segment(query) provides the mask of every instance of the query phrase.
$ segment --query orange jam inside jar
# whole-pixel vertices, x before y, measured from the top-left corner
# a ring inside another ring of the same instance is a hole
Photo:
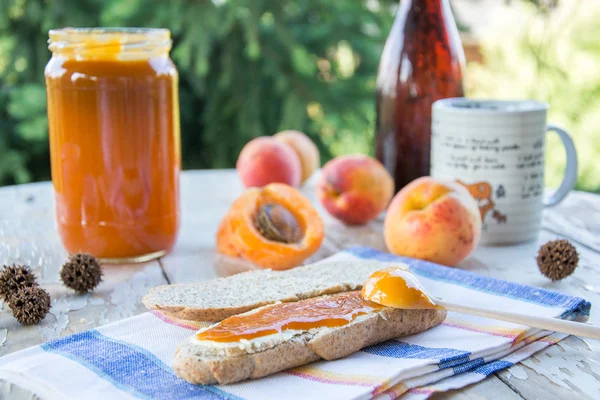
[[[70,252],[87,252],[107,262],[139,262],[162,256],[174,246],[179,226],[179,175],[181,167],[178,89],[178,73],[169,56],[171,45],[170,31],[163,29],[112,28],[50,30],[49,48],[53,55],[45,70],[47,93],[52,179],[54,185],[58,231],[65,247]]]

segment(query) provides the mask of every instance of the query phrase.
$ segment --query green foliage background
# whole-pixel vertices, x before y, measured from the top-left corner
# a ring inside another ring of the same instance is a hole
[[[575,188],[600,193],[600,22],[600,2],[596,0],[579,0],[572,2],[564,1],[558,9],[545,10],[530,3],[517,3],[506,12],[495,16],[495,26],[488,28],[488,37],[483,40],[482,45],[486,61],[485,65],[473,64],[469,66],[469,92],[471,96],[493,98],[529,98],[547,102],[550,106],[548,117],[550,122],[564,127],[572,136],[578,153],[579,165],[579,178]],[[549,135],[547,143],[546,184],[555,188],[560,184],[566,160],[563,147],[556,135]]]
[[[185,169],[233,167],[242,146],[253,137],[272,134],[284,129],[299,129],[310,135],[318,145],[324,161],[337,154],[372,151],[375,79],[380,54],[391,25],[397,0],[29,0],[0,0],[0,185],[50,179],[45,90],[43,79],[44,66],[50,57],[46,42],[48,29],[69,26],[144,26],[170,28],[174,39],[172,56],[180,72],[180,93],[183,163]],[[566,22],[554,29],[557,0],[526,0],[516,3],[519,15],[527,12],[532,22],[522,29],[502,28],[489,40],[483,42],[484,64],[469,64],[468,94],[480,97],[511,98],[536,98],[553,104],[550,117],[570,130],[574,136],[581,158],[581,173],[577,188],[600,192],[600,180],[598,126],[600,119],[600,33],[596,22],[600,16],[600,7],[581,7],[585,12],[567,13]],[[548,181],[553,186],[561,179],[563,161],[559,143],[550,139],[548,154],[553,161],[547,169]],[[585,0],[589,5],[598,0]]]
[[[48,29],[69,26],[145,26],[170,28],[174,39],[172,56],[180,72],[180,96],[183,160],[184,168],[211,168],[232,167],[242,146],[253,137],[272,134],[284,129],[298,129],[308,133],[316,142],[326,160],[335,150],[356,151],[368,147],[372,135],[375,76],[380,53],[393,18],[390,6],[397,4],[397,0],[379,1],[379,7],[370,8],[362,1],[321,0],[315,1],[280,0],[155,0],[1,0],[0,6],[0,185],[49,179],[49,162],[43,69],[50,56],[46,43]]]

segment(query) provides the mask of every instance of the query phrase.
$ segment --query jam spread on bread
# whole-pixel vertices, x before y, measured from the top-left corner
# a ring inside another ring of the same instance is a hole
[[[429,298],[424,289],[414,275],[405,268],[397,267],[390,267],[374,272],[365,283],[362,289],[361,294],[363,298],[375,303],[394,308],[409,309],[429,309],[436,308],[435,303]]]
[[[324,327],[338,327],[346,325],[353,321],[357,316],[380,310],[384,307],[364,299],[363,299],[358,291],[340,293],[334,296],[312,298],[298,302],[283,303],[259,309],[255,312],[232,316],[225,319],[218,324],[204,331],[197,334],[197,339],[218,342],[236,342],[244,339],[248,340],[282,332],[288,330],[307,330]]]

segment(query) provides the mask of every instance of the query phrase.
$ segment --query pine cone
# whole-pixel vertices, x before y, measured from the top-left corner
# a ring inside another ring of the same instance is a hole
[[[27,325],[36,324],[44,318],[50,309],[51,303],[49,293],[37,285],[35,286],[25,287],[18,290],[17,293],[10,298],[8,303],[10,308],[12,309],[13,315],[21,324]]]
[[[102,280],[102,270],[99,264],[95,258],[88,254],[78,253],[76,254],[72,254],[67,262],[63,266],[60,272],[61,279],[64,285],[80,293],[85,293],[95,288]]]
[[[2,270],[0,272],[0,297],[6,302],[8,302],[9,298],[17,293],[18,289],[37,285],[36,278],[29,266],[22,265],[24,266],[12,264],[12,266],[4,265]]]
[[[572,274],[578,265],[579,257],[578,253],[574,245],[567,240],[554,240],[544,244],[540,249],[536,260],[539,268],[542,274],[554,281],[560,280]]]

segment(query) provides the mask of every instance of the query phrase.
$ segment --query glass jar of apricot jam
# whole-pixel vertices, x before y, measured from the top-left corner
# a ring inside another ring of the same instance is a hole
[[[179,176],[181,163],[178,91],[178,73],[169,56],[171,45],[170,31],[165,29],[109,28],[78,29],[67,28],[49,31],[49,46],[52,56],[45,69],[47,93],[52,180],[54,185],[58,231],[65,247],[70,252],[87,252],[107,262],[141,262],[162,256],[174,246],[179,225]]]

